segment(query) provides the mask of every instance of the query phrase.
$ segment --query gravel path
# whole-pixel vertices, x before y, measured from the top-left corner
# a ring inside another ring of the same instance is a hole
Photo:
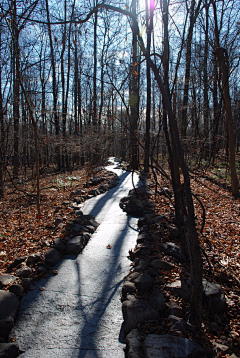
[[[122,197],[127,195],[132,186],[132,178],[130,173],[117,169],[113,165],[106,168],[117,173],[120,178],[119,185],[105,194],[93,198],[85,202],[82,208],[83,213],[95,215],[100,225],[81,254],[77,256],[67,256],[54,268],[58,270],[58,275],[50,277],[39,282],[38,286],[46,288],[43,292],[37,287],[35,291],[30,291],[21,301],[20,312],[13,333],[21,350],[25,352],[19,355],[23,358],[109,358],[123,358],[125,345],[122,341],[121,336],[122,315],[120,298],[123,279],[130,269],[130,262],[127,258],[128,251],[134,248],[137,237],[137,219],[126,215],[119,207],[119,202]],[[137,175],[134,179],[136,185],[138,180]],[[107,245],[111,245],[111,249],[107,249]]]

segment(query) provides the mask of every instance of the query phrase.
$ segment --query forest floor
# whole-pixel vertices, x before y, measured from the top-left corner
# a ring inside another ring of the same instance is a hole
[[[196,171],[190,173],[192,191],[197,198],[194,198],[195,214],[200,244],[206,254],[203,256],[204,276],[208,281],[218,283],[224,293],[227,303],[227,312],[217,317],[203,309],[203,323],[202,325],[203,333],[207,341],[225,345],[229,347],[240,357],[240,312],[239,308],[240,300],[240,198],[234,199],[226,182],[226,178],[223,178],[221,170],[217,172],[209,169],[203,172],[202,170]],[[174,213],[174,207],[165,196],[158,196],[155,201],[155,209],[156,215],[162,214],[169,218],[170,213]],[[168,184],[162,176],[157,176],[158,182],[162,187],[167,187]],[[215,357],[231,357],[231,355],[221,352]],[[175,272],[172,277],[168,276],[170,282],[175,280]],[[197,197],[201,201],[202,205],[198,202]]]
[[[220,284],[225,295],[228,307],[227,311],[220,319],[222,324],[213,325],[214,317],[203,315],[203,332],[208,340],[233,347],[235,352],[240,352],[240,313],[239,309],[240,297],[240,199],[234,199],[229,189],[219,177],[216,178],[214,171],[191,172],[191,184],[193,193],[200,199],[204,207],[205,216],[198,200],[194,199],[196,217],[200,243],[205,252],[206,256],[203,255],[204,267],[204,275],[207,280]],[[82,189],[88,192],[85,184],[96,174],[89,167],[84,167],[69,173],[56,174],[50,173],[41,178],[40,184],[41,190],[41,217],[37,213],[34,195],[35,188],[35,180],[29,180],[23,184],[17,184],[18,191],[10,182],[6,186],[5,196],[0,201],[0,274],[6,272],[8,266],[16,257],[27,256],[36,252],[44,253],[51,245],[54,239],[63,236],[63,230],[66,222],[72,218],[73,210],[70,206],[61,204],[69,201],[73,191]],[[165,196],[159,196],[153,199],[156,215],[169,215],[174,212],[174,207]],[[59,214],[64,219],[61,225],[55,226],[55,220]],[[162,187],[169,186],[161,176],[157,178]],[[202,233],[200,233],[204,215],[205,217],[205,225]],[[217,357],[229,357],[221,354]],[[58,208],[58,213],[56,216],[56,208]]]

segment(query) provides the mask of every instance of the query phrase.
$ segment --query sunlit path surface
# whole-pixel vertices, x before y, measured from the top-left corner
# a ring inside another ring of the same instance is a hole
[[[122,318],[120,297],[123,277],[129,272],[131,262],[127,259],[128,251],[134,247],[137,239],[137,219],[128,216],[119,208],[119,201],[132,187],[132,178],[130,173],[113,169],[120,177],[119,185],[105,194],[86,201],[82,207],[83,214],[94,214],[100,225],[80,256],[65,257],[56,267],[59,274],[39,282],[39,286],[45,286],[45,291],[40,291],[38,287],[34,291],[30,291],[22,300],[19,317],[13,333],[22,351],[21,357],[28,358],[64,358],[70,357],[89,358],[123,358],[125,345],[121,341],[120,333],[122,322]],[[138,180],[137,175],[134,179],[136,185]],[[112,249],[106,249],[107,245],[111,245]],[[111,171],[116,165],[108,167]]]

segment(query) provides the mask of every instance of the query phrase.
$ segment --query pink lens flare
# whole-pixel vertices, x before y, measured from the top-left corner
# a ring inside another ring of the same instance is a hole
[[[155,5],[155,1],[154,0],[150,0],[150,9],[153,9],[154,11]]]

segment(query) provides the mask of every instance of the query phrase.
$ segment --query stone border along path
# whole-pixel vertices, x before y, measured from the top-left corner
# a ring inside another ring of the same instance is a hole
[[[23,358],[104,358],[108,357],[123,358],[125,345],[122,340],[121,331],[122,319],[121,288],[124,276],[128,274],[130,269],[130,262],[127,257],[129,250],[134,248],[138,234],[137,219],[126,215],[119,206],[119,202],[122,197],[127,195],[132,186],[132,174],[115,168],[117,163],[111,158],[113,165],[107,167],[107,169],[116,173],[120,179],[117,187],[102,195],[93,198],[85,202],[82,207],[83,214],[95,215],[96,220],[100,225],[81,254],[77,256],[65,256],[54,268],[58,270],[58,274],[39,281],[34,291],[30,291],[21,300],[19,313],[14,327],[11,333],[11,337],[15,337],[20,349],[23,353],[19,356]],[[134,181],[136,186],[139,177],[134,173]]]

